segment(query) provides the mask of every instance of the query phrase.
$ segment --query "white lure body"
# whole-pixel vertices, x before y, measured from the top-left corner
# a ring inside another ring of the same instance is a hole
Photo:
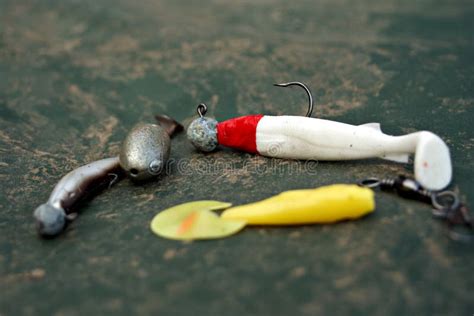
[[[387,135],[382,132],[378,123],[371,123],[357,126],[328,120],[297,116],[263,116],[258,123],[256,130],[256,142],[257,150],[261,155],[279,158],[314,160],[351,160],[377,157],[394,161],[407,163],[410,154],[415,154],[414,163],[415,179],[425,187],[431,190],[441,190],[450,183],[452,176],[452,169],[449,149],[442,139],[431,132],[423,131],[401,136],[393,136]]]

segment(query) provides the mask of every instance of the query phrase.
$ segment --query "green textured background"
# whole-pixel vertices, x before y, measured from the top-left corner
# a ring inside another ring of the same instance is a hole
[[[272,88],[271,83],[292,80],[307,82],[317,97],[316,116],[356,124],[378,121],[386,133],[399,134],[425,129],[434,131],[446,140],[452,151],[454,170],[453,187],[473,206],[474,88],[474,1],[323,0],[319,1],[219,0],[206,1],[46,0],[0,1],[0,315],[160,314],[165,315],[290,315],[294,314],[473,315],[474,307],[473,247],[452,242],[444,236],[444,224],[431,218],[429,206],[378,192],[376,213],[363,220],[332,225],[283,228],[249,228],[226,240],[187,243],[165,240],[154,236],[148,228],[151,218],[163,208],[197,199],[216,199],[237,204],[262,199],[283,190],[314,187],[332,183],[356,181],[367,176],[390,176],[411,171],[409,166],[375,160],[356,162],[319,162],[309,175],[303,162],[266,159],[224,149],[205,156],[194,151],[183,133],[173,140],[172,158],[185,162],[164,178],[138,187],[126,180],[100,195],[83,208],[80,216],[58,239],[42,241],[35,234],[31,211],[46,200],[54,184],[67,172],[87,162],[117,154],[121,140],[137,121],[152,121],[154,113],[166,113],[187,124],[193,119],[197,102],[208,102],[209,112],[220,120],[251,113],[280,114],[305,114],[305,98],[300,90]],[[206,165],[216,166],[211,172],[199,172]]]

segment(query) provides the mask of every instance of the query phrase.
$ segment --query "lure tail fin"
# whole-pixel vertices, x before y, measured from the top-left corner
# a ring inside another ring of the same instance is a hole
[[[168,116],[164,115],[155,115],[155,119],[158,121],[159,125],[163,127],[166,131],[170,137],[172,137],[176,134],[180,132],[184,129],[183,126],[172,118]]]
[[[449,148],[441,138],[430,132],[424,131],[419,133],[418,140],[416,148],[414,164],[415,178],[425,187],[431,190],[440,190],[446,187],[451,182],[452,174],[452,168]]]

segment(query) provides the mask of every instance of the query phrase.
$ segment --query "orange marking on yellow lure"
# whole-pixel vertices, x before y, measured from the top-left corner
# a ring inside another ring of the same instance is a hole
[[[191,229],[197,218],[198,212],[193,212],[187,216],[183,221],[178,228],[177,233],[179,235],[181,235],[187,232]]]

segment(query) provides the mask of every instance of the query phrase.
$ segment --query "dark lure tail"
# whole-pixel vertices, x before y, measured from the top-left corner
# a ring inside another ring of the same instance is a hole
[[[180,132],[184,129],[183,126],[172,118],[168,116],[164,115],[155,115],[155,118],[158,122],[160,126],[164,128],[170,137],[172,137],[176,134]]]

